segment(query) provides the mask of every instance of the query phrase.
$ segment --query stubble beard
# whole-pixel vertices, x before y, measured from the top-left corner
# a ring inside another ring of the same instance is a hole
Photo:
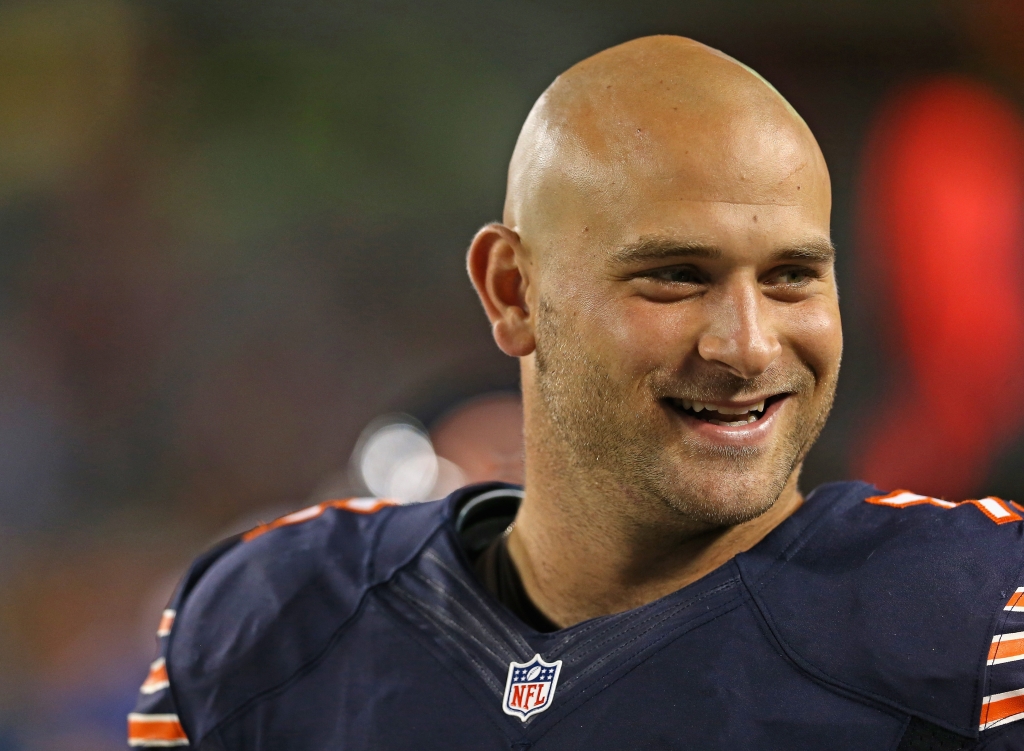
[[[647,405],[637,405],[638,390],[617,381],[603,362],[586,350],[580,337],[568,336],[559,313],[543,300],[538,315],[534,381],[543,411],[544,429],[532,437],[544,452],[570,465],[565,468],[580,478],[580,490],[596,483],[619,490],[638,509],[646,505],[667,510],[692,532],[732,526],[760,516],[774,505],[822,430],[832,406],[837,376],[819,384],[818,406],[808,405],[789,431],[767,448],[712,445],[688,435],[678,441],[678,424],[666,418],[659,397],[683,394],[706,401],[785,392],[810,400],[818,379],[806,364],[789,374],[771,370],[748,381],[721,370],[710,369],[684,379],[677,374],[651,373],[643,385],[650,398]]]

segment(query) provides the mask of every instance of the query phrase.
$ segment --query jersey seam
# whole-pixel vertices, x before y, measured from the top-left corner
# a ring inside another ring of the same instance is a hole
[[[985,751],[991,744],[996,743],[1007,736],[1012,737],[1011,731],[1018,731],[1021,729],[1012,723],[1009,723],[998,728],[993,729],[992,734],[980,738],[978,744],[975,746],[973,751]]]
[[[610,652],[606,652],[603,658],[593,662],[567,682],[567,686],[576,685],[581,679],[595,670],[595,666],[607,661],[623,648],[643,637],[662,624],[678,616],[684,611],[690,609],[704,599],[728,589],[738,588],[738,577],[733,577],[726,582],[701,595],[669,607],[631,624],[628,629],[617,630],[609,629],[598,641],[596,635],[579,645],[574,645],[559,654],[551,654],[552,657],[560,656],[566,659],[583,658],[610,642],[617,641],[616,637],[629,632],[633,635]],[[679,625],[680,629],[699,619],[698,615]],[[630,659],[639,653],[630,654]],[[583,647],[589,647],[584,652]]]
[[[830,507],[846,502],[861,490],[862,484],[858,483],[844,494],[840,499],[829,506],[823,507],[816,518],[811,521],[790,543],[785,546],[774,562],[752,582],[744,581],[744,585],[752,595],[755,589],[759,590],[771,583],[788,563],[793,555],[820,531],[821,527],[828,521],[829,516],[828,511]]]
[[[498,664],[503,664],[504,659],[480,641],[477,637],[461,627],[444,613],[439,613],[413,594],[404,589],[399,583],[395,583],[389,588],[407,603],[418,610],[430,612],[452,630],[462,634],[472,643],[476,645],[484,652],[495,659]],[[474,655],[470,655],[465,649],[460,649],[471,663],[479,668],[481,672],[488,673],[486,667]],[[491,688],[496,688],[500,692],[500,677]]]
[[[489,708],[472,688],[465,681],[465,676],[461,675],[459,671],[453,669],[443,660],[438,657],[434,650],[430,641],[425,639],[408,620],[405,616],[398,613],[401,617],[397,619],[403,629],[448,673],[458,682],[460,686],[480,707],[490,723],[507,739],[511,741],[513,737],[509,734],[507,726],[495,721],[488,710]],[[525,739],[525,732],[519,735],[520,740]],[[389,604],[390,610],[395,611],[394,604]],[[387,604],[387,599],[383,597],[383,602]],[[464,655],[466,650],[460,650]]]
[[[727,615],[736,609],[742,606],[742,597],[721,606],[722,610],[706,620],[688,629],[684,628],[677,632],[667,634],[654,641],[654,643],[636,651],[623,659],[627,662],[635,658],[647,649],[651,649],[651,654],[647,658],[632,665],[618,676],[592,693],[577,695],[578,701],[572,708],[560,716],[541,732],[535,736],[534,742],[538,742],[573,714],[601,694],[622,680],[672,643],[694,630],[706,626]],[[604,676],[614,671],[614,667],[604,672]],[[597,676],[594,680],[598,681],[601,676]]]
[[[491,604],[485,601],[481,595],[476,589],[463,579],[461,572],[453,571],[433,549],[424,553],[423,557],[435,564],[468,592],[478,604],[488,609],[493,608]],[[526,647],[521,653],[528,657],[526,651],[531,649],[529,642],[525,638],[506,623],[504,618],[496,615],[496,619],[504,636],[511,642],[515,642],[517,647]],[[423,580],[433,581],[426,577],[419,577]],[[474,620],[480,622],[474,615]],[[453,598],[454,603],[458,601]]]
[[[747,590],[756,611],[787,659],[796,667],[816,681],[855,697],[870,701],[895,710],[903,715],[916,716],[929,721],[952,732],[963,735],[963,728],[952,725],[947,721],[927,713],[912,712],[906,707],[899,703],[870,691],[850,685],[819,668],[812,662],[805,658],[782,637],[767,609],[759,600],[752,587],[744,579],[743,584]],[[973,730],[973,735],[967,737],[977,740],[977,730]]]
[[[571,680],[566,682],[567,686],[578,685],[583,677],[596,672],[596,667],[602,663],[606,663],[619,652],[676,616],[680,611],[691,607],[702,598],[694,598],[658,614],[649,617],[643,621],[633,625],[633,630],[638,629],[630,638],[615,649],[605,654],[601,660],[595,661],[574,676]],[[679,635],[704,626],[706,622],[702,622],[690,629],[684,628],[694,622],[696,618],[680,625]],[[623,658],[627,660],[632,659],[644,651],[644,647]],[[673,638],[672,632],[655,641],[655,645],[663,640]],[[613,635],[608,635],[598,646],[613,641]],[[741,604],[741,600],[737,602],[722,603],[722,608],[732,604],[737,607]],[[730,579],[734,587],[738,582],[734,579]]]

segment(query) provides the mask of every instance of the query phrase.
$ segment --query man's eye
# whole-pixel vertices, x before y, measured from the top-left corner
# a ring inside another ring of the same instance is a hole
[[[774,281],[777,284],[789,286],[797,286],[805,283],[811,279],[812,273],[805,269],[794,268],[782,270],[775,274]]]
[[[672,268],[660,269],[650,272],[647,276],[651,278],[672,283],[687,284],[699,284],[701,281],[694,269],[685,268]]]

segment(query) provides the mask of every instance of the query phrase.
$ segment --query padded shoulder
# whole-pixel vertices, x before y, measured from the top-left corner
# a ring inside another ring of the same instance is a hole
[[[737,560],[755,602],[783,650],[804,669],[826,683],[970,737],[977,737],[989,650],[1007,604],[1019,583],[1024,559],[1024,524],[1020,507],[993,498],[957,504],[901,491],[886,495],[863,483],[840,483],[818,489],[798,513],[805,523],[777,529],[759,546]]]
[[[370,498],[322,503],[242,534],[233,545],[222,546],[216,560],[201,559],[203,570],[186,577],[168,647],[167,668],[182,724],[194,746],[221,721],[259,695],[278,687],[322,655],[356,614],[366,590],[386,579],[412,558],[437,529],[444,517],[444,502],[397,506]]]

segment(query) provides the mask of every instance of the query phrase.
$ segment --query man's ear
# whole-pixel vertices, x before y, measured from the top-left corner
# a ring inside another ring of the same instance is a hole
[[[493,336],[500,349],[509,356],[523,357],[532,353],[535,347],[535,338],[527,298],[529,279],[526,256],[517,233],[503,225],[495,223],[484,226],[474,237],[467,255],[467,267],[469,275],[492,325]]]

